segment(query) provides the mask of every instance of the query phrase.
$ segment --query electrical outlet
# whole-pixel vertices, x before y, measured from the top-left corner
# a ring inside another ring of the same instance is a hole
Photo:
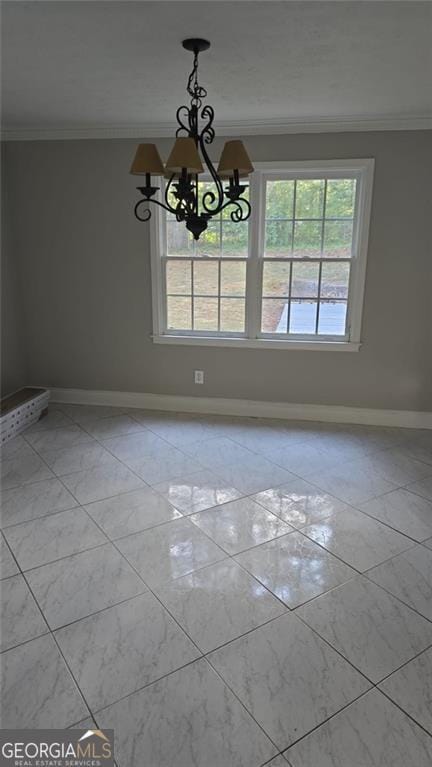
[[[195,370],[194,373],[194,380],[195,384],[204,384],[204,371],[202,370]]]

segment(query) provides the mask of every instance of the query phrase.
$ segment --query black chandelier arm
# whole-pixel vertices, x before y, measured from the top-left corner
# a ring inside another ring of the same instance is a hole
[[[139,214],[139,210],[142,205],[154,204],[158,206],[166,211],[171,213],[177,217],[180,215],[179,210],[156,199],[152,198],[148,198],[144,197],[135,204],[134,211],[135,217],[140,221],[147,221],[150,219],[152,212],[150,208],[146,207],[141,215]]]
[[[250,217],[251,213],[251,206],[249,201],[246,198],[240,197],[236,200],[229,200],[222,205],[221,210],[222,211],[230,206],[234,206],[234,210],[230,213],[230,217],[233,222],[237,222],[246,221]]]
[[[221,180],[218,175],[208,155],[205,145],[205,140],[201,132],[199,139],[199,143],[202,154],[217,191],[217,194],[210,190],[203,195],[202,202],[202,207],[205,212],[210,215],[217,215],[222,209],[224,198],[224,192]],[[215,207],[212,206],[216,203]]]

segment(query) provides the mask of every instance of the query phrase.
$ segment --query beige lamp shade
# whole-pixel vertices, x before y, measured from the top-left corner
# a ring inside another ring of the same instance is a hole
[[[173,147],[166,164],[166,171],[171,174],[180,174],[185,167],[188,173],[202,173],[204,170],[194,139],[191,137],[180,137],[176,139]]]
[[[234,175],[234,170],[238,170],[239,176],[244,177],[251,173],[254,169],[246,150],[241,140],[232,140],[225,143],[219,163],[218,168],[218,175],[223,179]]]
[[[164,175],[164,167],[157,148],[155,144],[140,144],[137,149],[130,171],[131,174],[138,175],[144,175],[148,173],[156,175]]]

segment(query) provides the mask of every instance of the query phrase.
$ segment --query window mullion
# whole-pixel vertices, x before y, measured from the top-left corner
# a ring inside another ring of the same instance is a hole
[[[291,297],[292,287],[293,265],[293,259],[290,262],[290,268],[289,283],[288,294],[287,321],[287,329],[286,331],[288,335],[290,330],[291,308]]]
[[[325,179],[324,186],[323,213],[321,229],[321,243],[320,247],[321,255],[321,260],[319,264],[319,272],[317,294],[317,306],[316,315],[315,334],[318,335],[319,322],[320,316],[320,301],[321,293],[322,275],[323,261],[322,261],[324,249],[325,221],[326,215],[327,193],[327,179]]]
[[[219,258],[218,261],[218,332],[220,332],[221,328],[221,258]]]
[[[194,308],[194,268],[195,262],[192,262],[191,265],[191,327],[193,331],[195,329],[194,324],[195,315]]]
[[[247,264],[246,287],[246,337],[251,338],[257,338],[260,330],[261,299],[262,267],[264,240],[265,197],[264,190],[264,183],[261,172],[255,171],[251,177],[250,184],[250,201],[252,210],[249,228],[249,250]]]

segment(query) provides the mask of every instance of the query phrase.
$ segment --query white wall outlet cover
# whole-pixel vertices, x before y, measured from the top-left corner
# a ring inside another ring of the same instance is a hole
[[[203,384],[204,382],[204,371],[200,370],[195,370],[194,373],[194,378],[195,384]]]

